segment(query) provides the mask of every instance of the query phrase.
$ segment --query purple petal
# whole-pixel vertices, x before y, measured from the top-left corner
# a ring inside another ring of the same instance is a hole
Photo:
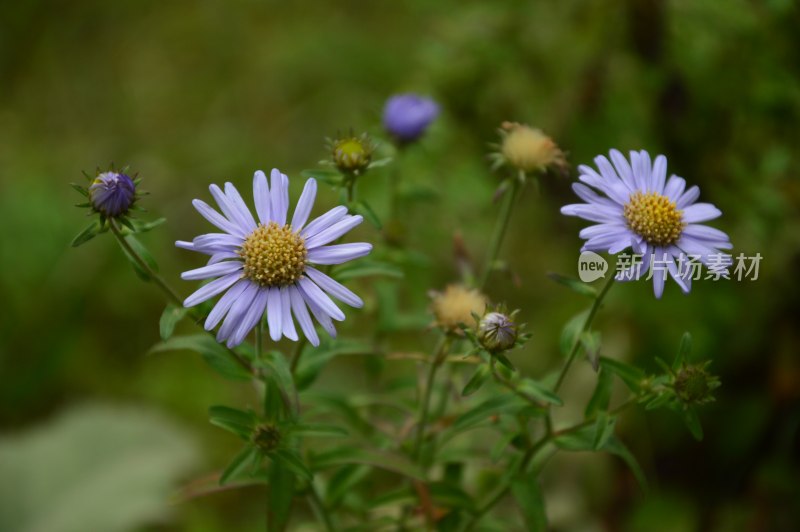
[[[328,315],[337,321],[341,321],[345,319],[345,315],[336,305],[316,284],[306,277],[301,277],[296,284],[303,295],[305,300],[313,302],[323,311]]]
[[[238,283],[234,284],[220,299],[209,314],[204,324],[204,328],[210,331],[216,326],[229,310],[235,301],[237,301],[247,287],[252,284],[249,280],[241,279]]]
[[[624,223],[624,219],[622,215],[622,209],[618,207],[613,208],[608,206],[585,204],[572,204],[561,207],[560,212],[565,215],[580,217],[590,221],[608,223]]]
[[[713,205],[709,203],[695,203],[683,209],[683,221],[690,223],[695,223],[709,221],[722,215],[721,211]]]
[[[696,224],[688,224],[683,230],[683,234],[702,240],[708,241],[710,245],[727,249],[730,244],[729,235],[718,229],[704,225]]]
[[[232,273],[221,277],[201,287],[183,301],[183,305],[188,308],[196,305],[213,297],[222,292],[234,284],[241,276],[237,273]]]
[[[271,170],[271,212],[272,220],[282,227],[286,223],[289,199],[288,198],[288,178],[277,169]]]
[[[191,202],[192,204],[201,215],[212,224],[223,231],[227,233],[241,237],[245,237],[245,232],[235,224],[231,222],[202,200],[196,199]]]
[[[231,200],[216,184],[209,185],[209,190],[220,208],[229,221],[238,226],[245,233],[252,231],[247,223],[247,219],[242,217],[242,216]]]
[[[301,235],[305,238],[311,237],[340,220],[347,214],[347,208],[343,206],[339,206],[332,209],[315,219],[310,223],[301,231]]]
[[[259,290],[259,286],[253,283],[248,283],[247,287],[233,303],[224,321],[217,334],[217,341],[220,342],[227,340],[240,324],[246,313],[252,304]]]
[[[266,176],[263,171],[259,170],[254,173],[253,187],[254,203],[259,220],[262,225],[267,225],[271,221],[270,216],[271,211],[270,204],[270,195],[269,188]]]
[[[679,286],[683,292],[688,294],[690,291],[690,286],[687,282],[684,276],[681,275],[675,262],[674,259],[671,258],[667,264],[669,273],[670,275],[675,281]]]
[[[353,292],[324,273],[312,267],[308,266],[305,272],[312,281],[318,285],[321,289],[335,297],[341,301],[355,308],[359,308],[363,307],[363,301]]]
[[[304,334],[311,344],[315,347],[319,345],[319,339],[305,303],[304,299],[295,286],[289,286],[289,292],[292,310]]]
[[[229,259],[242,260],[239,254],[235,252],[227,251],[220,251],[222,252],[217,252],[212,255],[208,263],[209,265],[218,263],[224,260],[231,260]]]
[[[314,317],[323,328],[331,337],[335,338],[337,334],[335,327],[330,316],[323,311],[314,301],[314,300],[307,297],[299,288],[298,291],[302,296],[303,300]]]
[[[308,250],[310,250],[329,243],[337,239],[351,230],[363,221],[363,217],[359,215],[347,216],[338,222],[321,231],[315,235],[307,239],[305,243]]]
[[[372,250],[372,245],[367,243],[347,243],[316,248],[308,252],[308,261],[312,263],[325,265],[334,264],[339,264],[365,256]]]
[[[693,203],[699,198],[700,194],[699,187],[693,186],[682,194],[676,202],[677,209],[683,209],[689,205]]]
[[[281,318],[283,335],[288,338],[294,341],[298,341],[299,338],[296,331],[291,313],[291,304],[290,287],[286,286],[280,288],[281,304]]]
[[[225,193],[235,208],[241,219],[244,223],[244,227],[246,228],[248,233],[256,229],[257,225],[249,209],[235,186],[229,182],[225,182]]]
[[[666,262],[668,260],[667,255],[662,248],[656,248],[654,253],[653,262],[653,286],[655,297],[659,300],[662,296],[665,284],[667,267]]]
[[[258,322],[262,319],[267,300],[267,291],[262,288],[257,293],[247,311],[240,321],[238,326],[226,343],[227,347],[232,348],[240,344],[254,327],[260,323]]]
[[[590,187],[582,183],[573,183],[572,186],[573,190],[579,198],[590,204],[598,204],[617,209],[620,206],[607,197],[603,197],[594,192]]]
[[[631,167],[628,161],[621,152],[613,148],[609,153],[617,172],[620,177],[630,192],[636,191],[636,187]]]
[[[280,341],[282,334],[282,318],[283,314],[281,308],[281,300],[280,289],[277,287],[271,287],[269,290],[269,295],[267,301],[267,318],[270,335],[273,341]]]
[[[229,261],[209,265],[182,273],[180,277],[184,280],[201,280],[228,274],[242,269],[243,265],[242,261]]]
[[[665,187],[664,194],[666,196],[672,201],[677,203],[677,201],[683,192],[685,188],[686,183],[684,179],[680,177],[673,175],[668,180]]]
[[[652,190],[659,194],[663,194],[664,186],[666,178],[667,164],[667,158],[663,155],[658,155],[654,161],[651,180],[652,182]]]
[[[317,184],[315,179],[311,178],[306,181],[302,194],[299,199],[292,218],[291,226],[293,231],[300,231],[307,221],[313,207],[317,190]]]
[[[583,228],[579,233],[579,237],[583,239],[589,239],[597,236],[609,234],[613,232],[614,234],[619,235],[627,230],[627,225],[620,223],[602,223],[600,224],[593,225]]]
[[[649,153],[644,150],[639,150],[639,179],[641,183],[644,183],[646,192],[649,192],[653,190],[652,183],[652,167]],[[636,169],[634,166],[634,171],[636,174]]]

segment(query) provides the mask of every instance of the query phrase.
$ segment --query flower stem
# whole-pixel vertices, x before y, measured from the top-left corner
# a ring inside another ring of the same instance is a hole
[[[313,483],[309,483],[308,500],[313,511],[322,524],[324,528],[327,532],[332,532],[336,530],[333,524],[331,517],[326,509],[322,500]]]
[[[111,230],[124,250],[135,260],[137,264],[159,287],[167,296],[170,300],[180,307],[182,306],[182,299],[147,263],[130,245],[122,234],[114,219],[109,219],[109,223]]]
[[[302,355],[303,350],[307,342],[306,337],[301,337],[295,345],[294,348],[292,358],[290,365],[290,370],[293,376],[295,375],[298,366]]]
[[[449,352],[452,340],[448,335],[441,338],[432,358],[428,374],[421,407],[420,419],[417,431],[415,443],[413,448],[412,455],[415,460],[419,460],[420,454],[428,420],[430,405],[435,378],[438,369],[441,365]]]
[[[586,319],[577,338],[576,338],[570,353],[561,371],[554,387],[554,393],[558,391],[565,377],[579,350],[581,342],[580,335],[588,331],[599,308],[606,295],[613,284],[615,280],[614,275],[609,276],[600,292],[595,299]]]
[[[477,288],[482,289],[485,285],[492,271],[493,265],[496,260],[509,223],[512,210],[525,178],[524,172],[521,172],[519,178],[512,178],[510,190],[506,193],[502,203],[489,245],[484,270]]]

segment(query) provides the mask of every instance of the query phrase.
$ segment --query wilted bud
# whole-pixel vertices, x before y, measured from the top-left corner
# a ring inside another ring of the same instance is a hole
[[[348,174],[359,175],[366,171],[371,161],[374,149],[374,145],[366,134],[359,137],[352,136],[338,139],[331,143],[333,161],[336,167],[342,172]]]
[[[256,427],[256,428],[252,436],[252,442],[260,449],[265,452],[269,452],[277,449],[281,441],[281,435],[278,429],[272,425],[264,424]]]
[[[554,141],[540,130],[519,123],[505,122],[501,126],[500,133],[502,137],[499,152],[492,155],[497,165],[506,164],[526,173],[544,171],[553,168],[563,171],[566,167],[566,160],[562,151]]]
[[[136,199],[136,184],[127,174],[109,171],[98,174],[88,189],[89,200],[93,209],[109,218],[115,218],[126,215]]]
[[[470,289],[463,286],[454,284],[447,286],[443,292],[433,294],[431,309],[436,321],[436,325],[448,332],[455,333],[461,333],[460,324],[474,323],[473,314],[482,315],[486,309],[487,299],[482,293],[475,289]]]
[[[436,102],[429,98],[422,97],[415,94],[409,93],[395,95],[388,99],[385,105],[383,113],[383,125],[390,134],[401,143],[410,143],[422,136],[430,124],[435,120],[439,113],[439,107]]]
[[[720,384],[719,378],[708,373],[706,369],[710,362],[708,361],[698,365],[690,365],[684,364],[675,374],[673,378],[673,388],[678,399],[685,404],[690,405],[696,405],[708,403],[714,400],[712,393]]]
[[[481,346],[491,353],[496,353],[508,350],[514,347],[516,343],[518,334],[518,327],[511,317],[499,312],[490,312],[483,316],[478,325],[477,338]]]

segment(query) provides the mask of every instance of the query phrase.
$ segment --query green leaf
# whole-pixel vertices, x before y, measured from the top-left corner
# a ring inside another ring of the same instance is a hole
[[[214,425],[229,431],[241,437],[242,439],[249,440],[252,433],[255,428],[257,421],[256,415],[252,412],[244,411],[229,407],[223,406],[211,406],[209,409],[209,420]]]
[[[166,222],[166,218],[162,217],[152,221],[148,222],[143,221],[134,219],[130,220],[133,229],[136,233],[140,233],[147,232],[161,225]]]
[[[375,212],[369,204],[366,201],[360,200],[354,204],[353,207],[354,212],[360,214],[374,226],[375,228],[380,230],[382,228],[382,224],[380,220]]]
[[[687,360],[691,350],[692,338],[690,332],[685,332],[682,337],[681,340],[677,356],[675,358],[672,365],[672,370],[677,371],[686,360]]]
[[[597,291],[594,287],[583,282],[577,279],[552,272],[547,273],[547,275],[550,279],[569,288],[580,295],[587,296],[593,299],[597,297]]]
[[[269,469],[268,477],[269,495],[267,499],[267,526],[268,530],[284,530],[288,521],[295,492],[296,477],[292,470],[284,466],[281,461],[273,461]]]
[[[202,355],[205,361],[222,376],[236,380],[249,380],[254,376],[238,362],[231,351],[216,342],[212,336],[205,334],[195,334],[197,335],[175,336],[154,346],[149,352],[157,352],[187,350],[196,352]]]
[[[147,267],[154,272],[158,272],[158,266],[155,260],[143,244],[142,244],[132,235],[128,235],[123,237],[134,252],[140,257]],[[143,281],[150,281],[150,274],[128,250],[120,244],[121,248],[137,274]]]
[[[505,354],[497,352],[491,355],[506,368],[513,372],[516,371],[512,363]]]
[[[336,279],[341,282],[357,278],[369,276],[384,276],[396,278],[402,278],[404,275],[402,270],[396,266],[386,262],[371,260],[359,260],[355,265],[334,269],[332,275]]]
[[[619,457],[624,461],[631,471],[639,484],[643,492],[647,492],[647,481],[643,471],[634,456],[622,442],[612,435],[606,442],[604,446],[604,450]]]
[[[536,475],[531,474],[524,476],[517,477],[511,481],[511,493],[517,502],[517,506],[522,513],[527,530],[532,531],[546,531],[548,527],[543,496]]]
[[[579,339],[584,350],[595,372],[597,372],[599,368],[599,356],[601,343],[600,340],[600,333],[593,331],[586,331],[581,334]]]
[[[598,374],[598,381],[592,396],[587,405],[585,411],[585,418],[593,418],[599,411],[608,410],[613,384],[613,373],[605,368],[601,368]]]
[[[326,489],[325,500],[329,507],[334,507],[338,505],[347,493],[353,489],[370,474],[371,468],[364,465],[347,465],[338,469],[331,477]]]
[[[255,468],[257,468],[261,460],[259,452],[254,446],[248,445],[237,454],[225,469],[221,475],[219,481],[219,485],[224,485],[231,481],[251,476]]]
[[[360,355],[372,353],[372,347],[362,342],[357,342],[345,340],[333,340],[325,339],[317,349],[310,345],[304,350],[303,355],[296,369],[294,380],[296,386],[298,390],[303,390],[309,387],[316,379],[323,368],[335,357],[345,355]]]
[[[87,227],[74,237],[71,243],[71,247],[77,247],[87,242],[93,238],[100,233],[101,229],[101,224],[98,219],[94,219]]]
[[[640,369],[636,367],[618,360],[605,357],[600,357],[600,365],[605,369],[617,375],[628,387],[632,391],[637,393],[640,389],[641,383],[645,376],[644,372]]]
[[[653,410],[665,405],[670,402],[670,401],[674,396],[669,393],[661,393],[655,397],[648,402],[645,407],[646,410]]]
[[[694,408],[689,408],[683,413],[684,422],[686,426],[696,440],[702,441],[704,436],[702,426],[696,411]]]
[[[380,168],[386,166],[392,162],[393,158],[391,157],[383,157],[385,158],[375,160],[370,162],[368,166],[368,169]]]
[[[80,185],[75,183],[70,183],[70,186],[78,192],[85,197],[89,198],[89,193],[87,189]]]
[[[593,445],[593,450],[599,450],[603,448],[608,440],[613,435],[617,418],[614,416],[609,416],[607,412],[603,411],[600,411],[597,416],[595,424],[595,435]]]
[[[464,387],[462,391],[462,396],[468,396],[480,389],[490,375],[491,369],[488,364],[481,364]]]
[[[97,404],[82,404],[48,417],[47,421],[0,436],[0,478],[5,479],[0,486],[0,529],[5,531],[52,532],[148,530],[161,527],[174,509],[168,501],[182,481],[195,472],[202,462],[194,437],[180,429],[167,418],[140,405],[133,407],[122,407]]]
[[[398,474],[419,480],[425,480],[424,472],[415,464],[409,460],[406,456],[387,451],[379,451],[363,449],[348,446],[337,448],[310,456],[311,469],[316,471],[340,465],[353,464],[366,465],[394,472]]]
[[[522,398],[510,394],[491,397],[470,410],[464,413],[456,419],[449,430],[458,431],[464,430],[482,422],[486,421],[490,418],[502,414],[515,414],[530,404]]]
[[[343,181],[343,176],[337,169],[307,169],[300,172],[300,176],[307,178],[313,178],[324,183],[335,186],[340,186]]]
[[[563,450],[570,451],[591,451],[595,450],[594,444],[595,440],[596,429],[595,425],[590,425],[582,428],[558,435],[554,440],[555,445]]]
[[[348,435],[348,431],[341,427],[327,424],[299,424],[291,426],[290,433],[308,437],[320,436],[325,437],[339,437]]]
[[[159,329],[162,340],[168,340],[172,335],[176,325],[187,313],[188,309],[169,303],[162,313],[159,323]]]
[[[269,454],[270,458],[278,463],[298,476],[308,481],[312,480],[313,475],[303,462],[303,461],[298,452],[290,449],[279,449],[270,453]]]
[[[584,326],[590,310],[586,309],[571,318],[563,328],[560,337],[559,347],[562,355],[567,356],[572,350]]]
[[[524,378],[516,386],[518,390],[526,394],[544,402],[554,404],[558,406],[563,406],[563,401],[556,394],[537,381],[529,378]]]
[[[463,510],[469,513],[474,513],[477,507],[476,501],[459,486],[451,483],[440,481],[428,483],[428,487],[432,499],[437,503],[436,506],[441,506],[448,508]]]

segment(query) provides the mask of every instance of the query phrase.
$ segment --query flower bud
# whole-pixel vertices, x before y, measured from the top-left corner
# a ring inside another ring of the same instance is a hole
[[[705,404],[714,400],[712,393],[720,384],[718,377],[712,375],[705,370],[710,362],[706,362],[698,365],[688,365],[684,364],[675,374],[673,380],[673,387],[676,395],[681,402],[688,405],[695,404],[693,405]]]
[[[460,324],[474,323],[473,314],[482,315],[486,309],[487,300],[485,296],[477,290],[454,284],[447,286],[443,292],[433,294],[431,309],[436,321],[436,324],[447,332],[461,334]]]
[[[478,325],[477,334],[477,339],[482,347],[491,353],[496,353],[508,350],[514,347],[516,343],[518,332],[518,328],[515,322],[508,316],[499,312],[491,312],[482,317]]]
[[[565,169],[566,161],[563,153],[554,141],[540,130],[519,123],[503,122],[500,132],[502,139],[499,153],[493,155],[496,161],[507,164],[525,173],[544,171],[550,168]]]
[[[386,130],[401,143],[410,143],[421,137],[431,123],[435,120],[439,113],[439,105],[431,99],[409,93],[392,96],[386,103],[383,113],[383,124]]]
[[[370,164],[374,147],[366,135],[359,137],[348,137],[335,140],[332,144],[332,155],[334,164],[341,172],[355,175],[359,175],[365,171]]]
[[[99,173],[90,186],[88,191],[90,204],[94,210],[110,218],[115,218],[126,215],[136,199],[136,186],[133,180],[126,174],[109,171],[107,172]]]
[[[265,452],[269,452],[277,449],[281,441],[281,435],[277,427],[267,424],[263,424],[256,427],[256,428],[252,435],[252,442],[260,449]]]

